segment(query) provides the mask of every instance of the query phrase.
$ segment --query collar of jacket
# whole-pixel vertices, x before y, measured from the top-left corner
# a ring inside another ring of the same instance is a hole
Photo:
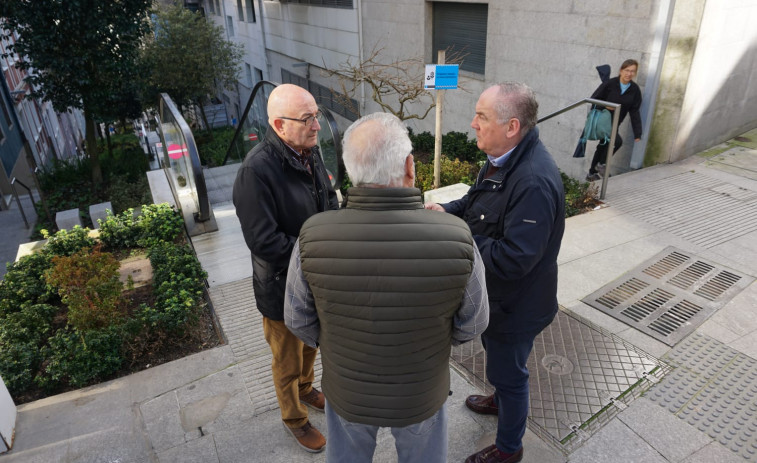
[[[291,148],[278,136],[273,128],[269,126],[266,131],[265,137],[265,141],[273,146],[276,155],[280,157],[282,163],[288,163],[293,168],[307,172],[307,169],[295,158]],[[315,164],[320,159],[320,155],[318,145],[311,148],[311,156]]]
[[[418,188],[380,188],[350,187],[347,193],[347,203],[346,208],[350,209],[367,210],[412,210],[424,208],[422,201],[421,192]]]
[[[491,182],[501,184],[510,171],[518,164],[520,163],[525,154],[531,151],[532,147],[539,139],[539,131],[537,127],[533,127],[524,137],[513,152],[510,155],[505,163],[495,174],[488,178],[483,179],[491,163],[487,160],[485,164],[479,173],[477,184],[484,182]]]

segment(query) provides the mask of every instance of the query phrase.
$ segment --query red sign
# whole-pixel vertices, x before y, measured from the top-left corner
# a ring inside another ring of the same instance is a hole
[[[252,141],[257,141],[258,139],[258,138],[257,134],[251,133],[249,133],[248,136],[249,140]]]
[[[185,145],[172,144],[168,146],[168,154],[170,158],[176,160],[180,158],[187,153],[187,149]]]

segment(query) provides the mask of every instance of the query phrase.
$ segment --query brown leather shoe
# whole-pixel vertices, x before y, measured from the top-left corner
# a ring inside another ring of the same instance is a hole
[[[326,440],[322,434],[314,427],[308,421],[305,425],[299,428],[290,428],[284,423],[285,428],[289,431],[303,449],[311,453],[318,453],[324,450],[326,444]]]
[[[479,395],[472,395],[467,397],[465,404],[469,409],[479,414],[492,415],[498,416],[498,407],[494,399],[494,395],[485,396]]]
[[[468,457],[465,461],[465,463],[516,463],[521,461],[523,456],[523,448],[519,449],[517,452],[510,454],[502,452],[494,445],[492,445]]]
[[[309,407],[319,411],[324,411],[325,401],[325,395],[314,387],[313,387],[309,393],[300,396],[299,398],[302,403]]]

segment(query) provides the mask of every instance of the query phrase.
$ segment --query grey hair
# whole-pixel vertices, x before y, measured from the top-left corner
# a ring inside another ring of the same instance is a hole
[[[398,117],[390,114],[378,112],[363,117],[352,123],[343,136],[343,161],[349,177],[355,186],[370,184],[389,186],[400,186],[405,174],[405,160],[412,150],[412,144],[409,138],[407,129]],[[368,132],[364,134],[360,131],[362,136],[357,136],[356,132],[361,126],[372,121],[380,125],[373,129],[364,127]]]
[[[497,122],[501,124],[505,123],[511,118],[515,118],[520,121],[521,129],[521,133],[524,134],[533,128],[537,124],[538,106],[533,90],[525,84],[517,82],[505,82],[495,85],[499,89],[495,106],[495,110],[497,117]]]

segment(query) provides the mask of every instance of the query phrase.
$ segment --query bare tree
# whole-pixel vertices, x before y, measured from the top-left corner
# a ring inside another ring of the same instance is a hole
[[[324,63],[324,74],[330,77],[337,76],[341,92],[333,91],[341,104],[359,114],[359,108],[355,108],[353,98],[360,85],[365,84],[372,92],[371,99],[381,107],[383,112],[389,112],[403,121],[411,119],[423,120],[435,106],[434,94],[423,87],[425,71],[424,61],[420,58],[395,59],[385,62],[381,59],[385,54],[385,48],[377,46],[362,62],[355,64],[348,60],[335,69],[328,68]],[[467,53],[447,49],[446,64],[460,64]]]

